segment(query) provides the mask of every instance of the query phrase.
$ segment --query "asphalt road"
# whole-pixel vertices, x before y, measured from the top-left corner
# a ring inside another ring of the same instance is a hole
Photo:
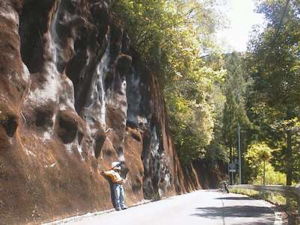
[[[191,193],[173,197],[159,201],[153,202],[135,207],[132,207],[123,211],[117,211],[87,218],[81,219],[76,219],[77,221],[66,223],[69,225],[274,225],[275,217],[271,204],[261,200],[254,200],[244,196],[240,195],[223,193],[215,191],[198,191]]]

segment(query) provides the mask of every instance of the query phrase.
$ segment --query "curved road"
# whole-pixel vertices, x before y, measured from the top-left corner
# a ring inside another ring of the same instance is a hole
[[[215,191],[198,191],[191,193],[173,197],[159,201],[153,202],[135,207],[132,207],[123,211],[116,211],[86,218],[78,218],[66,224],[71,225],[266,225],[281,224],[279,223],[275,223],[275,215],[271,204],[261,200],[254,200],[241,195],[223,193]]]

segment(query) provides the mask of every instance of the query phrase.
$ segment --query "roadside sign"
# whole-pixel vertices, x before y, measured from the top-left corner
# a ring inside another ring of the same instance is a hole
[[[229,171],[230,172],[235,173],[236,171],[236,164],[234,163],[229,163],[228,167]]]

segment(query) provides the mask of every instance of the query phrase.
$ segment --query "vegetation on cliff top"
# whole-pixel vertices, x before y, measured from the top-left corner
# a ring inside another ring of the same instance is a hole
[[[182,163],[187,164],[196,159],[203,158],[209,161],[213,165],[220,162],[234,162],[237,157],[237,128],[239,123],[242,129],[241,136],[241,143],[244,173],[242,178],[244,182],[260,179],[263,164],[265,172],[277,174],[278,180],[265,182],[281,183],[283,172],[286,176],[286,183],[290,184],[300,179],[299,127],[300,109],[300,76],[300,49],[299,45],[300,35],[300,21],[299,0],[260,0],[257,11],[265,15],[267,23],[262,32],[254,29],[247,53],[220,54],[214,42],[214,33],[220,26],[224,19],[215,11],[217,0],[164,0],[160,1],[152,0],[142,1],[134,0],[120,0],[113,3],[113,10],[124,22],[134,46],[152,70],[159,75],[166,100],[170,121],[171,131],[173,135],[176,148]],[[255,157],[270,148],[268,160],[260,161]]]
[[[213,8],[215,1],[210,0],[200,1],[191,0],[187,1],[158,1],[154,0],[142,1],[132,1],[122,0],[120,1],[115,1],[113,8],[118,15],[124,21],[133,45],[141,55],[151,70],[154,70],[159,76],[165,96],[170,119],[171,130],[174,137],[175,145],[182,162],[187,163],[205,155],[205,147],[211,142],[213,135],[214,121],[217,113],[215,113],[215,98],[223,98],[214,92],[220,92],[218,83],[222,83],[225,72],[220,66],[213,63],[207,63],[204,55],[213,54],[217,55],[217,49],[213,41],[213,36],[214,32],[219,25],[219,19]]]

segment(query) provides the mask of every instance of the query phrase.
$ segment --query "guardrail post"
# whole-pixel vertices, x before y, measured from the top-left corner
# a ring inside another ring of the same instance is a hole
[[[298,209],[296,221],[296,224],[300,224],[300,185],[299,183],[296,187],[295,194],[296,192],[297,198],[297,203]]]
[[[296,220],[296,224],[300,224],[300,198],[298,195],[297,198],[298,196],[297,201],[298,210]]]

